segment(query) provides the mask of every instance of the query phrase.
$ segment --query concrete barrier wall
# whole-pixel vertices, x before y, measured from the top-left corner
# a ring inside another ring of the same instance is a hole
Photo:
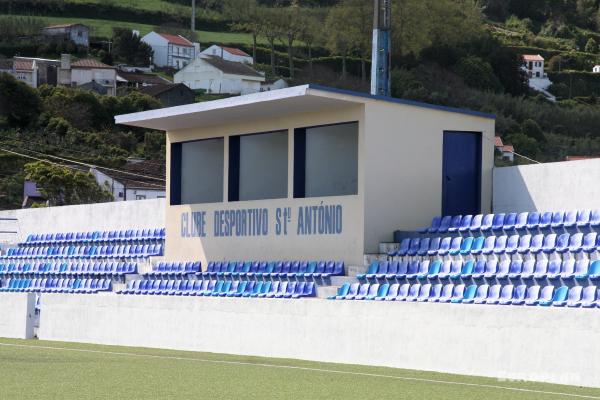
[[[79,231],[137,229],[164,227],[165,223],[164,211],[165,207],[165,199],[154,199],[150,200],[128,201],[44,208],[0,211],[0,228],[6,224],[6,229],[0,229],[0,242],[5,241],[15,242],[24,240],[30,233],[45,233]],[[18,232],[11,235],[10,232]]]
[[[33,338],[34,331],[35,307],[35,294],[31,293],[2,293],[0,296],[0,337],[24,339],[28,339]]]
[[[493,182],[493,212],[546,211],[579,209],[600,208],[600,159],[540,164],[495,168]]]
[[[277,300],[132,296],[106,295],[44,295],[39,339],[148,347],[299,359],[392,367],[596,387],[600,387],[600,347],[596,344],[600,330],[600,310],[568,309],[413,303],[338,302],[323,300]]]

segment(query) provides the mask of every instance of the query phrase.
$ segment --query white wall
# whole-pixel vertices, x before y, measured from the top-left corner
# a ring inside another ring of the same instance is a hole
[[[73,68],[71,74],[71,81],[77,85],[85,84],[94,81],[101,85],[106,87],[108,91],[108,95],[116,95],[116,69],[101,69]]]
[[[547,211],[600,208],[600,159],[527,165],[521,166],[494,168],[494,181],[493,206],[494,212]]]
[[[207,298],[101,295],[72,295],[44,294],[39,339],[174,349],[381,366],[574,385],[600,387],[600,346],[596,346],[600,325],[598,310],[545,308],[530,308],[507,306],[335,301],[313,299],[303,300]]]
[[[232,54],[227,51],[221,49],[221,47],[217,45],[212,45],[201,52],[202,54],[221,57],[226,60],[236,62],[242,62],[250,64],[253,64],[253,58],[250,56],[244,56]]]
[[[35,293],[0,293],[0,337],[24,339],[29,339],[33,338],[35,313]]]
[[[150,32],[141,38],[141,42],[142,41],[148,44],[153,50],[153,60],[154,65],[161,67],[167,65],[168,56],[168,43],[166,39],[154,32]]]
[[[165,226],[165,199],[160,199],[125,202],[115,202],[70,206],[0,211],[0,218],[16,218],[17,221],[0,221],[11,229],[18,231],[18,235],[10,235],[10,242],[24,241],[28,234],[104,230],[139,229],[157,228]],[[0,233],[0,243],[4,235]]]

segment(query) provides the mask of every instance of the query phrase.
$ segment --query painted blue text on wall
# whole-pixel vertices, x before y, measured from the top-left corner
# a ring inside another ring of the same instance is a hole
[[[275,235],[280,236],[287,236],[292,233],[298,236],[319,235],[341,235],[343,230],[343,205],[322,205],[310,205],[295,207],[279,207],[272,210],[261,208],[218,210],[212,212],[202,211],[182,212],[181,217],[181,237],[251,237]]]

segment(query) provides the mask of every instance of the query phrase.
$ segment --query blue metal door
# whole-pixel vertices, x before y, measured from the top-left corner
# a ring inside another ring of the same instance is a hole
[[[446,131],[443,138],[442,215],[456,215],[477,214],[481,212],[481,204],[480,200],[481,190],[481,133]]]

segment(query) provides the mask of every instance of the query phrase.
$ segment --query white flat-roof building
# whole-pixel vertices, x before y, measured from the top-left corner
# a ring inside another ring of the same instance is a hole
[[[206,265],[207,260],[256,259],[306,260],[319,259],[343,260],[350,265],[363,265],[363,254],[377,251],[379,242],[391,241],[394,230],[419,228],[428,224],[433,215],[477,214],[491,209],[495,125],[494,116],[487,114],[310,85],[306,85],[207,102],[117,116],[116,123],[167,131],[167,153],[166,258],[199,261]]]

